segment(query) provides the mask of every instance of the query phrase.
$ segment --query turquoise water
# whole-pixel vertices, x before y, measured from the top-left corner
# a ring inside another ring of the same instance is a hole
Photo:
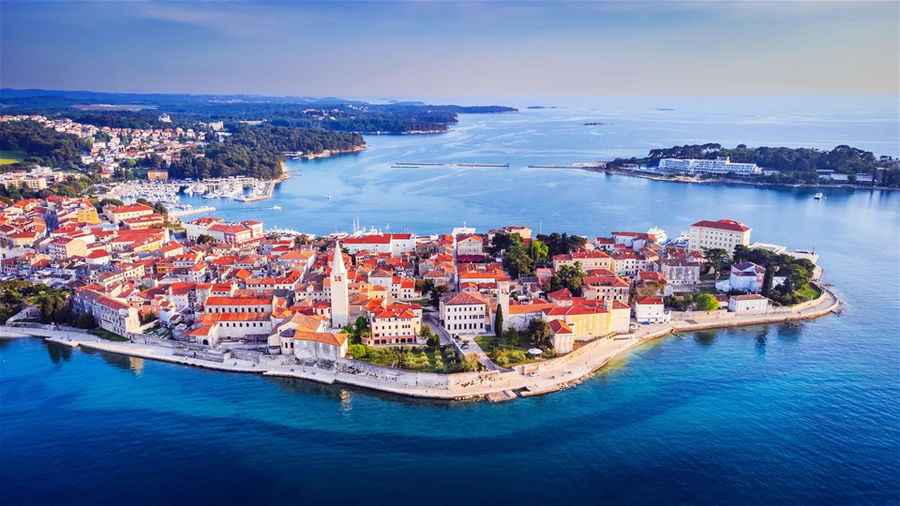
[[[423,137],[369,137],[371,149],[358,155],[292,165],[302,175],[282,185],[276,201],[284,210],[246,211],[261,204],[230,203],[225,217],[261,217],[268,223],[317,233],[348,229],[353,216],[368,224],[423,233],[443,231],[464,221],[480,228],[523,223],[538,228],[591,234],[661,225],[674,235],[699,218],[741,218],[754,228],[754,239],[818,249],[826,274],[848,306],[843,313],[809,322],[683,334],[640,347],[579,386],[551,395],[503,404],[422,402],[341,387],[217,372],[96,353],[64,350],[29,338],[0,344],[0,501],[5,504],[75,504],[197,502],[439,504],[483,502],[595,504],[602,501],[637,503],[896,503],[900,497],[900,292],[900,195],[887,192],[828,190],[826,201],[813,201],[811,190],[666,183],[574,171],[527,169],[524,165],[590,160],[658,144],[720,140],[731,143],[852,144],[896,155],[896,101],[888,100],[847,103],[746,103],[743,118],[760,116],[762,121],[731,121],[734,111],[671,100],[621,105],[630,119],[583,105],[498,116],[466,116],[453,134]],[[510,162],[511,169],[391,169],[392,160]],[[679,119],[657,120],[656,107],[675,107]],[[580,123],[609,120],[611,127],[586,127]]]

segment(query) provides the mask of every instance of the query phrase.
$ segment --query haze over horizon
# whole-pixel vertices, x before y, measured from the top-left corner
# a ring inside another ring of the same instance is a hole
[[[151,93],[234,94],[285,96],[356,96],[363,97],[615,95],[848,94],[897,94],[900,78],[897,22],[900,6],[897,2],[671,2],[667,1],[546,3],[542,2],[342,2],[278,3],[256,2],[28,2],[13,0],[0,5],[0,84],[4,87]]]

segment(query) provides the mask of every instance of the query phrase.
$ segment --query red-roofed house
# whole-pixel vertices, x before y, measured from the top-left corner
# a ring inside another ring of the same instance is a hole
[[[441,321],[446,330],[452,334],[463,335],[479,335],[484,333],[488,326],[489,313],[487,302],[483,296],[476,292],[462,292],[446,296],[441,300],[439,305]]]
[[[592,252],[573,252],[569,254],[554,255],[553,260],[553,266],[555,270],[559,270],[564,265],[572,267],[578,262],[581,266],[583,271],[587,271],[597,269],[614,270],[614,260],[610,255],[602,251],[594,251]]]
[[[705,249],[721,248],[727,251],[729,255],[733,253],[734,249],[737,245],[749,246],[750,241],[751,229],[740,222],[728,219],[723,219],[716,221],[703,220],[692,224],[690,228],[688,246],[689,250],[699,251]]]
[[[365,236],[356,238],[348,238],[341,240],[341,245],[345,248],[352,254],[365,250],[377,253],[388,253],[394,256],[398,256],[402,253],[415,251],[415,238],[410,234],[381,234]]]
[[[104,213],[110,221],[117,225],[124,220],[153,214],[153,207],[143,204],[133,204],[120,206],[112,205],[108,205],[104,207]]]
[[[635,317],[638,322],[643,324],[654,323],[664,323],[669,322],[670,314],[665,311],[663,297],[644,297],[638,299],[635,303]]]

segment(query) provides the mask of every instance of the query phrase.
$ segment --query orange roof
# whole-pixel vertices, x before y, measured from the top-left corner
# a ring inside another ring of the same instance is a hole
[[[206,313],[201,316],[200,321],[207,323],[212,323],[220,321],[266,321],[270,319],[270,314],[263,312],[252,312],[250,313]]]
[[[447,305],[462,305],[485,304],[485,300],[479,295],[469,292],[461,292],[450,297],[443,302]]]
[[[715,221],[705,220],[694,223],[690,226],[699,227],[721,229],[741,232],[750,230],[750,228],[745,226],[739,221],[727,219],[720,219],[722,220]]]
[[[561,320],[551,320],[549,324],[551,331],[555,334],[573,334],[573,332],[569,326],[565,321]]]
[[[294,335],[294,339],[308,341],[312,341],[334,346],[341,346],[347,341],[347,335],[344,333],[333,333],[315,332],[303,331],[298,329]]]
[[[267,298],[251,297],[244,297],[236,296],[232,297],[226,296],[215,296],[207,298],[206,305],[221,306],[250,305],[263,305],[271,303],[271,299]]]

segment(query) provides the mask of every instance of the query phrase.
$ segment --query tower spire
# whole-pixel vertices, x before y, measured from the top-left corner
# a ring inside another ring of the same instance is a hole
[[[341,328],[349,323],[349,296],[347,270],[343,260],[340,244],[339,240],[335,240],[334,257],[332,264],[330,276],[331,300],[331,317],[332,327]]]

